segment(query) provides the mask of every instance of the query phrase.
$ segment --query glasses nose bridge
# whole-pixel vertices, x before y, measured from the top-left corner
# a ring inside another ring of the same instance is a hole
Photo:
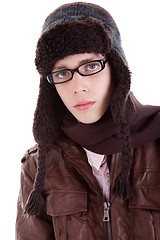
[[[79,73],[79,67],[81,66],[78,67],[74,69],[70,70],[72,74],[72,79],[73,77],[75,72],[76,72],[81,75],[80,71]]]

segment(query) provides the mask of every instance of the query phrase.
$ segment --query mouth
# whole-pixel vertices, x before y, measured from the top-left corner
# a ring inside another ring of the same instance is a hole
[[[88,101],[84,102],[80,102],[75,105],[74,104],[74,108],[75,108],[80,111],[87,110],[91,108],[91,107],[96,103],[91,101]]]

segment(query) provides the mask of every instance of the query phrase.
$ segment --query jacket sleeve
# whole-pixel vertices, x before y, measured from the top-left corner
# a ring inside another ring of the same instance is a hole
[[[17,240],[51,240],[55,239],[54,236],[52,221],[51,217],[46,214],[46,209],[45,194],[43,195],[41,203],[41,210],[39,216],[29,216],[25,213],[24,212],[25,205],[29,195],[32,190],[34,181],[34,177],[30,176],[35,176],[36,172],[36,163],[35,159],[37,155],[36,150],[32,153],[28,152],[28,156],[26,155],[22,160],[21,181],[20,189],[18,198],[17,207],[17,215],[15,233],[16,237],[14,238]]]

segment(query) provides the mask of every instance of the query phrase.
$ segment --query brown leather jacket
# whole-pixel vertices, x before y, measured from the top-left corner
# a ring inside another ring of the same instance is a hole
[[[40,217],[28,217],[24,212],[24,207],[29,194],[32,189],[36,171],[37,159],[37,145],[27,152],[22,160],[21,187],[18,202],[18,208],[16,226],[16,240],[49,240],[53,239],[60,240],[126,240],[160,240],[160,141],[158,141],[148,143],[134,150],[134,160],[130,175],[130,179],[133,190],[133,198],[129,201],[124,201],[110,194],[110,209],[109,207],[110,217],[107,210],[105,211],[103,198],[96,180],[92,173],[92,170],[88,163],[85,151],[80,147],[71,142],[64,141],[60,146],[55,146],[49,147],[47,151],[45,188],[44,189]],[[121,162],[121,152],[112,156],[111,167],[111,189],[112,189],[115,179],[120,170]]]

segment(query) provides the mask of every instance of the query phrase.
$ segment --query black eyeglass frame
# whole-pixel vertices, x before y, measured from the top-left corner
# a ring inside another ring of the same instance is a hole
[[[57,85],[55,84],[61,84],[69,81],[72,80],[74,73],[77,72],[82,76],[89,76],[94,75],[102,71],[105,67],[105,65],[108,61],[108,59],[104,60],[95,60],[81,64],[81,65],[74,69],[65,69],[53,72],[52,72],[46,76],[47,81],[51,84]],[[79,68],[84,65],[87,64],[91,63],[94,62],[100,62],[101,66],[102,66],[101,70],[100,70],[97,72],[89,74],[85,75],[87,74],[81,74],[83,73],[79,72]],[[72,75],[71,78],[68,79],[68,80],[60,82],[55,83],[53,79],[53,75],[52,74],[59,72],[61,71],[70,71]]]

